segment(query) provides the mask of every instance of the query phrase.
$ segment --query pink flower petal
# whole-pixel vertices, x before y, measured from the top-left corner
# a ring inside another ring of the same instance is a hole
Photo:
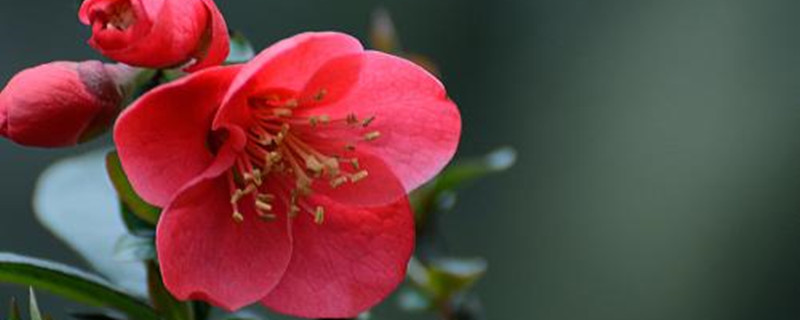
[[[280,41],[265,50],[244,66],[240,74],[236,77],[224,102],[219,115],[214,123],[214,128],[218,128],[226,123],[232,123],[241,124],[249,120],[247,100],[250,96],[266,89],[278,89],[299,92],[320,67],[329,61],[337,57],[354,53],[362,52],[363,48],[357,39],[345,34],[332,32],[323,32],[319,33],[305,33]]]
[[[311,112],[328,114],[333,118],[344,118],[351,113],[362,119],[375,116],[374,121],[360,133],[378,132],[381,138],[355,146],[359,153],[369,153],[383,160],[402,181],[407,190],[413,190],[436,175],[453,157],[460,139],[461,121],[457,107],[448,97],[443,86],[436,78],[420,67],[406,60],[382,53],[369,51],[363,54],[346,56],[331,61],[322,68],[306,86],[304,97],[324,89],[334,95],[338,92],[344,96],[329,104],[321,104]]]
[[[413,219],[408,200],[404,198],[391,205],[368,208],[343,205],[329,198],[316,197],[315,202],[326,207],[325,221],[318,226],[309,215],[300,215],[293,223],[294,252],[289,267],[280,283],[261,303],[280,313],[307,318],[352,318],[372,307],[384,299],[404,280],[407,263],[412,253],[414,244]]]
[[[159,260],[165,285],[172,294],[180,300],[197,299],[209,302],[216,306],[232,311],[253,303],[262,298],[276,286],[289,263],[292,249],[287,218],[281,217],[271,222],[260,221],[255,215],[252,206],[241,208],[246,220],[240,223],[233,220],[227,180],[224,175],[214,179],[200,179],[181,191],[165,210],[158,225],[156,240]],[[283,205],[276,203],[276,209],[285,210]]]
[[[141,98],[121,115],[116,125],[114,137],[119,150],[122,165],[135,189],[145,200],[159,206],[165,206],[178,190],[208,168],[212,163],[214,156],[208,146],[209,130],[212,120],[227,87],[239,70],[238,66],[208,69],[156,89]]]
[[[228,56],[230,48],[228,30],[225,20],[220,11],[217,7],[213,0],[202,0],[207,7],[211,18],[207,27],[210,34],[210,38],[207,45],[205,52],[199,52],[198,61],[185,70],[188,72],[194,72],[209,67],[222,64]]]
[[[5,108],[1,108],[0,106],[0,136],[6,137],[8,133],[8,120],[7,109]],[[3,105],[4,103],[0,101],[0,105]]]

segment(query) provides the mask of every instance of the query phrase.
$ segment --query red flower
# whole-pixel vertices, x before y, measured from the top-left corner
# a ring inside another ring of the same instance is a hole
[[[136,66],[152,68],[174,67],[189,62],[194,62],[186,71],[194,71],[207,67],[222,64],[229,53],[229,38],[225,22],[220,12],[212,0],[85,0],[80,9],[79,18],[84,24],[92,26],[93,32],[89,44],[106,56],[117,61]]]
[[[108,128],[119,111],[122,98],[120,89],[114,80],[128,71],[125,67],[104,64],[97,61],[77,62],[54,62],[27,69],[14,76],[0,94],[0,135],[23,145],[43,147],[57,147],[74,145],[100,134]]]
[[[460,115],[439,81],[421,68],[400,58],[363,49],[357,40],[339,33],[307,33],[279,42],[245,65],[208,69],[159,88],[138,100],[119,120],[114,133],[122,164],[135,188],[146,200],[165,208],[157,229],[157,248],[166,287],[179,299],[201,299],[232,310],[257,301],[279,312],[304,317],[331,318],[352,317],[378,303],[402,281],[414,245],[413,218],[405,193],[434,176],[453,156],[460,136]]]

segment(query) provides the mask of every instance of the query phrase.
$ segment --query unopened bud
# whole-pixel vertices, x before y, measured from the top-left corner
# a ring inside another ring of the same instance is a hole
[[[97,136],[108,129],[119,112],[123,97],[119,81],[129,81],[134,70],[120,65],[108,65],[94,60],[84,62],[54,62],[23,70],[12,78],[0,94],[0,135],[22,145],[41,147],[59,147],[75,145]]]

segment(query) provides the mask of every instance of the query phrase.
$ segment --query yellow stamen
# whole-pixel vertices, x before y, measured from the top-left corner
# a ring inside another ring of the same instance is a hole
[[[378,131],[373,131],[364,135],[364,139],[367,141],[373,141],[377,139],[381,136],[381,133]]]
[[[367,127],[374,121],[376,117],[374,116],[370,116],[362,121],[362,126],[366,128]]]
[[[351,174],[350,180],[354,183],[358,182],[363,179],[369,176],[368,171],[364,170],[362,170],[358,172],[352,175]]]
[[[328,93],[326,89],[322,89],[314,95],[314,100],[318,102],[323,100],[327,94]]]
[[[273,208],[270,204],[257,200],[255,203],[257,209],[264,212],[268,212],[272,211]]]
[[[242,223],[244,221],[244,217],[240,212],[236,211],[235,211],[232,216],[233,220],[238,223]]]
[[[346,122],[350,125],[355,125],[355,124],[359,123],[359,121],[355,113],[349,113],[346,118]]]
[[[273,110],[273,112],[275,116],[280,117],[288,117],[292,116],[293,113],[291,109],[285,108],[278,108]]]
[[[330,184],[332,188],[336,188],[347,182],[347,177],[343,176],[340,176],[330,181]]]
[[[330,123],[330,117],[327,115],[322,115],[318,117],[320,118],[319,119],[322,124],[326,124]]]
[[[314,222],[319,225],[323,224],[325,217],[325,212],[324,207],[320,206],[317,206],[314,213]]]
[[[285,102],[284,107],[291,108],[296,108],[299,104],[297,100],[298,99],[291,99]]]

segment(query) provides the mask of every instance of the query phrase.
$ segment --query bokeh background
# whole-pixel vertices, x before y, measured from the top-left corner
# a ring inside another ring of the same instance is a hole
[[[458,255],[487,257],[491,270],[477,287],[490,319],[549,319],[553,320],[620,319],[800,319],[800,36],[800,2],[784,0],[581,1],[577,0],[360,0],[338,1],[306,0],[219,0],[232,28],[244,32],[259,48],[303,30],[341,30],[366,39],[371,11],[380,5],[390,9],[406,49],[428,55],[438,63],[450,93],[462,109],[465,130],[459,156],[477,155],[508,144],[519,149],[519,165],[508,173],[485,180],[461,193],[457,211],[443,218],[450,247]],[[0,14],[0,81],[4,82],[20,69],[55,59],[81,60],[98,56],[84,44],[89,30],[78,23],[76,0],[33,0],[4,2]],[[0,249],[81,265],[81,260],[34,221],[30,198],[37,175],[54,159],[102,146],[103,142],[68,150],[32,150],[0,140]],[[63,320],[75,306],[45,295],[39,303]],[[25,295],[23,288],[0,285],[0,298]],[[385,319],[407,319],[416,317],[386,315]]]

